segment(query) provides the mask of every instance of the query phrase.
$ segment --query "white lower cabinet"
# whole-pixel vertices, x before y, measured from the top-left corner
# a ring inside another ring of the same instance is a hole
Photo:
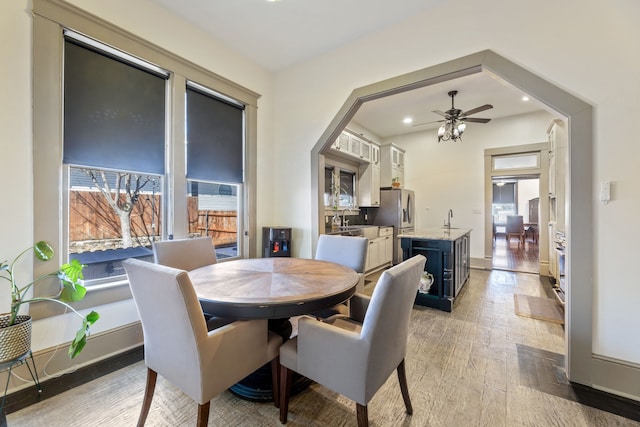
[[[386,266],[391,265],[393,257],[393,227],[380,227],[378,237],[374,239],[369,240],[367,259],[366,266],[366,271],[371,271]]]

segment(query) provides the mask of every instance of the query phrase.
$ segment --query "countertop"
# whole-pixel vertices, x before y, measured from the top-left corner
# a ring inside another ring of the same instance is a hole
[[[472,229],[462,228],[453,228],[449,229],[440,227],[434,227],[401,234],[398,234],[397,238],[406,238],[428,240],[437,240],[454,241],[472,231]]]

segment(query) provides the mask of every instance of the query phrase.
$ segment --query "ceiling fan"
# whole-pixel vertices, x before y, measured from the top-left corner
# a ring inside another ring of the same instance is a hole
[[[489,103],[464,112],[454,107],[454,98],[459,91],[453,90],[447,93],[451,98],[451,108],[445,112],[438,110],[433,110],[434,113],[444,117],[444,120],[433,121],[419,124],[415,124],[412,126],[420,126],[431,123],[443,122],[438,131],[438,143],[442,140],[446,141],[450,139],[455,140],[459,140],[466,127],[466,122],[475,123],[487,123],[492,119],[486,118],[479,118],[467,117],[473,114],[493,108]]]

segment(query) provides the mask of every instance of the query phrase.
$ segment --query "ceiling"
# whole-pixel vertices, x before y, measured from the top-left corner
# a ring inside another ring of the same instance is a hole
[[[283,0],[272,2],[265,0],[180,0],[150,0],[179,16],[241,54],[269,70],[277,72],[347,44],[357,39],[425,11],[444,0],[397,0],[386,2],[372,2],[368,0]],[[432,110],[445,111],[451,107],[451,100],[447,94],[450,90],[458,90],[454,106],[465,111],[488,103],[495,107],[472,116],[494,119],[540,110],[542,105],[533,100],[527,103],[521,102],[522,93],[485,72],[365,103],[354,116],[355,121],[382,138],[437,128],[439,123],[417,127],[401,123],[404,117],[413,117],[415,124],[441,119]],[[475,127],[488,125],[468,123],[467,133]]]

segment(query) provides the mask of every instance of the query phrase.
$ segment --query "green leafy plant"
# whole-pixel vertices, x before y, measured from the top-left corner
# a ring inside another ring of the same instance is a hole
[[[20,307],[24,304],[41,301],[50,301],[63,305],[82,319],[82,324],[70,346],[68,352],[70,358],[76,357],[82,350],[86,344],[91,325],[99,319],[99,314],[93,310],[86,316],[81,314],[69,304],[83,299],[86,293],[86,288],[81,285],[83,265],[77,260],[61,265],[58,270],[41,276],[22,286],[18,284],[14,273],[14,269],[19,260],[32,250],[37,259],[45,262],[51,260],[55,254],[53,248],[45,241],[40,241],[19,254],[10,264],[4,260],[0,265],[0,277],[10,283],[11,289],[11,302],[9,327],[15,323]],[[29,291],[38,281],[56,275],[60,281],[61,289],[58,295],[47,297],[36,297],[26,298]]]

